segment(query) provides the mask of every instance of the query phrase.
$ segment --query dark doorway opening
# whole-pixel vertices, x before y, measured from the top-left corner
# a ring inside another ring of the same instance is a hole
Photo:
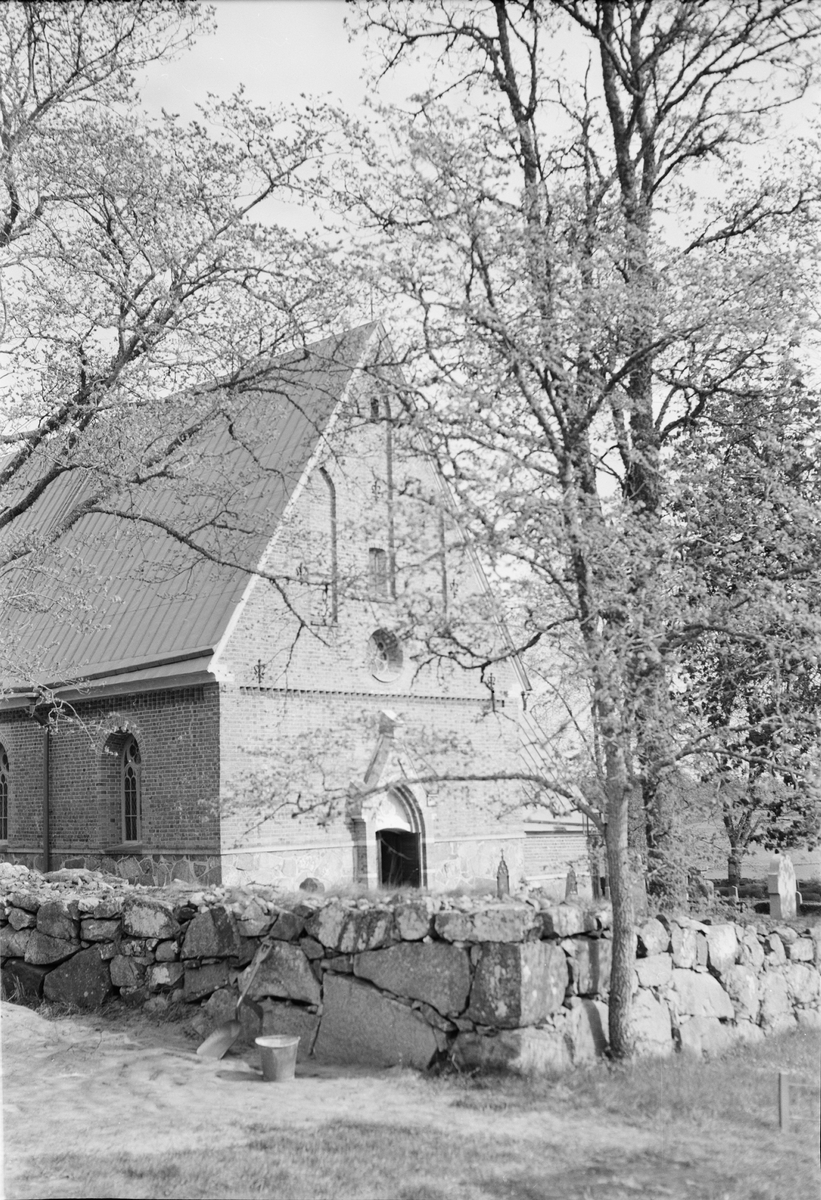
[[[386,829],[377,832],[376,837],[379,855],[379,882],[384,887],[398,887],[402,886],[419,887],[421,883],[421,871],[419,835],[413,832]]]

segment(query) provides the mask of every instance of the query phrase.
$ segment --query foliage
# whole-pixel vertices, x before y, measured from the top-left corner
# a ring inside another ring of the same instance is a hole
[[[0,85],[2,203],[0,261],[4,321],[1,333],[0,433],[8,453],[0,461],[0,584],[5,602],[23,611],[53,606],[79,626],[88,621],[107,580],[73,589],[71,577],[83,575],[83,556],[67,535],[93,514],[111,514],[147,542],[153,532],[137,502],[142,492],[165,485],[196,494],[194,443],[231,420],[238,380],[250,387],[249,364],[280,348],[300,345],[333,316],[334,292],[327,263],[317,264],[311,246],[272,221],[259,221],[275,198],[298,202],[322,144],[322,113],[309,106],[299,115],[264,112],[241,96],[209,103],[200,120],[184,128],[172,115],[150,124],[141,114],[134,89],[135,72],[145,61],[173,56],[209,25],[208,11],[186,3],[138,0],[116,4],[8,4],[0,12],[0,33],[5,49]],[[199,524],[190,518],[163,532],[205,556],[220,557],[212,539],[198,534],[231,511],[230,480],[219,498],[209,497]],[[0,653],[3,676],[43,684],[37,659],[21,662],[16,643],[3,638]]]
[[[420,423],[466,513],[471,537],[511,593],[514,639],[521,648],[537,646],[544,664],[558,655],[578,697],[589,697],[585,757],[557,779],[576,788],[577,804],[605,830],[617,925],[610,1041],[626,1053],[631,967],[628,828],[660,891],[676,903],[685,892],[673,774],[699,752],[726,750],[725,728],[683,711],[677,686],[688,652],[717,637],[727,646],[768,643],[778,628],[780,645],[806,658],[817,652],[819,632],[807,564],[816,561],[815,499],[793,485],[788,506],[769,505],[767,535],[745,549],[743,589],[706,563],[726,564],[734,552],[730,520],[704,525],[732,428],[765,430],[769,413],[784,409],[792,342],[807,292],[818,184],[811,147],[762,165],[745,156],[781,103],[804,90],[821,22],[807,3],[649,5],[587,0],[548,3],[410,4],[397,2],[363,4],[359,17],[389,72],[413,57],[427,69],[431,87],[402,110],[375,106],[372,129],[345,123],[352,154],[336,200],[363,228],[356,259],[364,282],[393,315],[409,386],[398,395],[407,421]],[[432,639],[439,653],[466,655],[470,643],[453,635],[453,614]],[[751,533],[764,514],[750,489],[736,499]],[[788,536],[801,549],[799,562],[779,570],[778,557]],[[477,666],[490,656],[483,643],[473,648]]]

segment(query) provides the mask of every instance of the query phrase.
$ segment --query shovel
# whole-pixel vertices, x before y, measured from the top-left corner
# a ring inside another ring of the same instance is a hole
[[[271,941],[262,941],[256,950],[238,999],[234,1018],[223,1023],[215,1029],[197,1049],[196,1053],[200,1057],[211,1060],[220,1060],[238,1038],[242,1030],[242,1025],[239,1019],[241,1006],[245,1003],[255,1011],[260,1021],[260,1034],[262,1030],[263,1011],[255,1001],[246,998],[258,970],[270,953],[272,946]]]

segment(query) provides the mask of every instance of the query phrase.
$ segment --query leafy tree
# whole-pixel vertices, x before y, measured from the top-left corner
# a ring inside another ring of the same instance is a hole
[[[684,653],[678,684],[683,703],[704,746],[694,758],[701,781],[712,789],[717,817],[729,838],[728,875],[730,884],[740,883],[742,858],[752,843],[773,850],[817,842],[821,817],[817,752],[821,691],[814,642],[794,635],[796,617],[812,627],[817,620],[818,596],[804,585],[817,577],[819,556],[818,495],[818,397],[792,369],[774,395],[755,395],[755,413],[749,412],[753,395],[741,395],[725,407],[722,427],[715,430],[709,456],[691,444],[689,451],[701,457],[700,506],[689,519],[690,543],[687,553],[711,591],[740,597],[753,577],[758,588],[780,598],[780,606],[768,605],[770,620],[763,616],[760,629],[750,628],[746,639],[730,638],[721,630],[712,630]]]
[[[778,575],[772,539],[759,546],[743,590],[709,580],[691,547],[704,495],[687,476],[697,432],[720,427],[725,406],[741,396],[755,420],[765,417],[759,376],[783,361],[806,287],[806,249],[817,192],[812,170],[754,168],[743,157],[780,104],[804,90],[821,22],[813,5],[796,0],[659,4],[581,0],[415,4],[375,1],[359,6],[359,22],[379,52],[382,73],[414,57],[429,70],[430,88],[403,109],[375,108],[374,130],[343,122],[352,153],[337,176],[337,204],[362,222],[356,264],[372,296],[380,296],[404,334],[402,360],[410,384],[397,394],[408,422],[420,424],[460,499],[474,541],[508,584],[518,645],[558,648],[590,705],[591,763],[556,778],[605,834],[615,913],[609,1035],[615,1055],[629,1054],[633,916],[629,843],[645,855],[658,891],[674,903],[684,898],[684,876],[677,837],[676,768],[718,730],[684,720],[674,684],[686,649],[718,631],[728,644],[769,639],[779,616],[782,641],[808,655],[818,640],[807,574]],[[457,655],[486,671],[495,651],[471,642],[470,621],[451,613],[427,634],[432,653]],[[701,448],[715,467],[723,450],[709,439]]]
[[[71,532],[95,513],[113,514],[143,538],[170,536],[188,551],[248,567],[240,552],[243,531],[229,544],[231,480],[226,479],[221,497],[208,496],[198,520],[162,530],[134,498],[161,487],[196,490],[191,442],[230,418],[237,393],[253,385],[253,364],[280,348],[301,344],[334,317],[334,282],[309,245],[272,220],[272,200],[299,202],[323,141],[321,111],[309,108],[297,115],[264,112],[239,96],[207,106],[200,121],[184,128],[172,115],[147,123],[135,92],[136,72],[153,59],[173,57],[210,26],[209,10],[180,0],[131,0],[121,3],[11,3],[0,9],[0,206],[0,280],[3,302],[0,396],[0,589],[5,604],[23,613],[44,607],[80,623],[89,618],[93,596],[71,588]],[[21,662],[16,639],[0,637],[1,675],[43,684],[38,658]],[[70,499],[50,523],[37,518],[59,490]],[[212,535],[219,517],[224,531],[219,546]]]

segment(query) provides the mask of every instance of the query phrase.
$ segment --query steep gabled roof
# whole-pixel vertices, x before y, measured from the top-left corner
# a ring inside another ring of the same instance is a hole
[[[11,592],[15,597],[2,611],[3,637],[13,639],[16,661],[37,663],[39,681],[52,685],[205,655],[217,645],[245,588],[249,572],[260,560],[357,367],[384,332],[379,324],[370,324],[272,360],[203,400],[166,404],[161,426],[146,440],[172,448],[161,460],[162,468],[97,503],[31,566],[16,571]],[[33,507],[12,523],[3,541],[55,528],[80,499],[94,494],[95,478],[79,464],[57,476]],[[29,681],[22,676],[4,681],[8,687],[22,687]],[[195,432],[173,445],[184,426]]]

